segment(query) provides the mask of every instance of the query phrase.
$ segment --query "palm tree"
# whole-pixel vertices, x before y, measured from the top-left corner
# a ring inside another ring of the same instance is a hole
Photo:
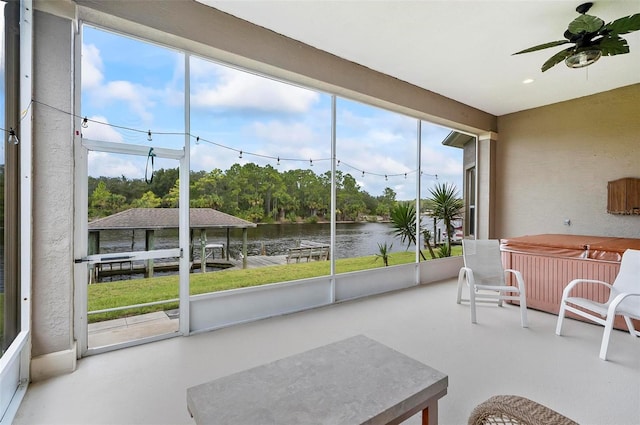
[[[407,242],[407,250],[411,245],[412,243],[417,245],[416,242],[416,213],[414,205],[410,203],[398,202],[391,211],[390,216],[391,222],[394,229],[394,235],[399,237],[403,243]],[[420,249],[418,249],[423,260],[426,260],[426,258]]]
[[[450,256],[451,250],[451,241],[453,234],[453,229],[451,225],[452,221],[461,217],[464,204],[463,200],[458,197],[458,191],[454,184],[441,183],[430,189],[431,196],[430,200],[433,209],[432,216],[443,221],[447,234],[447,251],[442,251],[445,255]]]

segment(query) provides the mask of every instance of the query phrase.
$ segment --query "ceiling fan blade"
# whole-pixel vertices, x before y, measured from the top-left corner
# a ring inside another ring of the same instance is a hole
[[[569,24],[568,29],[569,32],[577,35],[583,33],[594,33],[600,30],[604,25],[604,21],[596,16],[589,15],[581,15],[576,18]]]
[[[599,41],[597,45],[598,49],[601,50],[603,56],[612,56],[616,55],[629,53],[629,47],[628,42],[624,38],[620,37],[616,34],[608,34]]]
[[[593,5],[593,3],[592,2],[588,2],[580,5],[576,8],[576,11],[581,14],[584,14],[588,12]]]
[[[557,40],[559,41],[555,41],[546,43],[532,47],[512,54],[512,55],[516,55],[526,53],[532,52],[544,49],[561,45],[570,43],[570,41],[566,40]]]
[[[561,51],[557,53],[547,60],[542,66],[541,71],[544,72],[564,60],[569,56],[575,52],[575,48],[573,47]]]
[[[629,16],[620,18],[613,21],[605,25],[602,30],[617,34],[626,34],[631,32],[640,30],[640,13]]]
[[[563,35],[566,39],[573,43],[574,43],[581,38],[581,35],[572,34],[569,30],[566,30]]]

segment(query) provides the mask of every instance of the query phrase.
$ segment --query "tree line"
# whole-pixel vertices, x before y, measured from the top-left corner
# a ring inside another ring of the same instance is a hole
[[[298,169],[281,172],[270,165],[262,166],[249,163],[243,165],[235,164],[225,171],[218,169],[210,171],[191,171],[190,176],[190,206],[196,208],[212,208],[254,222],[308,221],[329,220],[331,193],[331,175],[329,171],[319,174],[307,169]],[[142,179],[131,179],[124,177],[88,177],[89,219],[107,216],[131,208],[177,207],[179,195],[179,169],[157,169],[149,183]],[[359,219],[363,215],[374,215],[388,218],[396,203],[396,192],[388,187],[378,196],[374,196],[363,190],[352,175],[338,170],[336,174],[336,207],[337,219],[346,221]]]

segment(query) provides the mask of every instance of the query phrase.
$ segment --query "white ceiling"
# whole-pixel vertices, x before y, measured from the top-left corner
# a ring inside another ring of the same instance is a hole
[[[539,69],[545,61],[564,46],[512,57],[514,52],[539,44],[562,39],[569,22],[579,15],[574,10],[582,1],[553,0],[503,1],[388,1],[319,0],[279,1],[272,0],[240,1],[196,0],[215,8],[320,49],[490,113],[500,115],[580,97],[640,82],[640,31],[622,36],[628,40],[631,54],[602,58],[596,63],[583,69],[570,69],[562,63],[543,73]],[[609,22],[623,16],[640,13],[640,0],[602,0],[596,2],[589,12]],[[534,79],[533,83],[523,84],[524,79]]]

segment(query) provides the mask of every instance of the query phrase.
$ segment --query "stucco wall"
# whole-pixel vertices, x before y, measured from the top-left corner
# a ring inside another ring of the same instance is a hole
[[[528,234],[555,233],[634,237],[640,238],[640,216],[623,216],[607,214],[607,182],[624,177],[640,177],[640,83],[604,93],[503,116],[498,118],[499,138],[497,147],[496,176],[496,237],[510,237]],[[570,227],[563,224],[565,219],[571,219]]]
[[[45,354],[68,350],[72,347],[73,291],[73,177],[72,120],[70,116],[38,103],[34,103],[33,166],[33,212],[32,331],[32,355],[36,357]],[[71,61],[72,33],[72,22],[45,13],[35,12],[34,21],[36,30],[34,36],[34,99],[65,111],[72,111],[72,96],[71,85],[72,65]]]

